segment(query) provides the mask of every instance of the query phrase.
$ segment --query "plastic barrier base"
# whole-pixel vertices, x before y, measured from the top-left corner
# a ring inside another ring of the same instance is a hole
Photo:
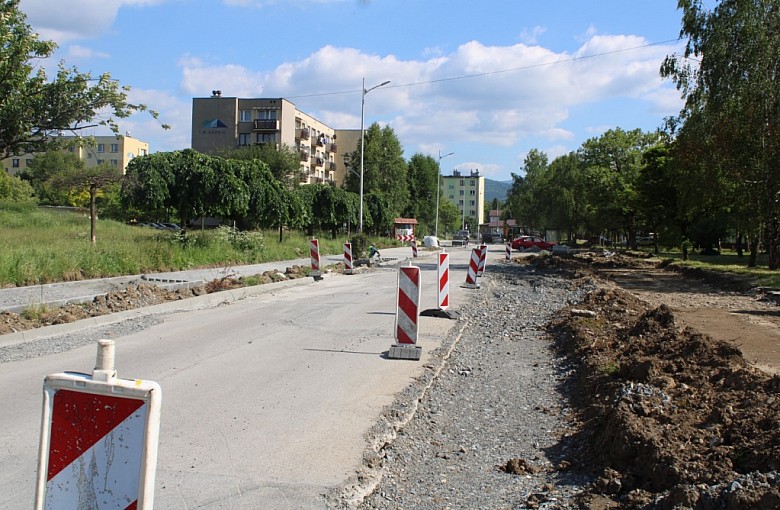
[[[388,359],[395,359],[420,360],[422,349],[421,347],[415,345],[403,344],[393,344],[388,351]]]

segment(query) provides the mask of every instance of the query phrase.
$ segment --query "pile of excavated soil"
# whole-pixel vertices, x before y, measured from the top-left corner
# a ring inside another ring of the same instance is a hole
[[[583,497],[582,505],[587,508],[780,509],[780,378],[751,367],[735,345],[717,341],[693,329],[679,327],[669,306],[652,307],[618,287],[606,282],[574,308],[565,309],[548,327],[556,339],[556,348],[575,368],[576,377],[567,382],[564,389],[579,419],[580,428],[571,438],[573,453],[570,468],[598,476]],[[546,265],[567,265],[581,269],[587,262],[551,260]],[[604,263],[620,265],[619,259]]]
[[[269,271],[250,277],[228,277],[209,281],[204,284],[172,291],[150,284],[131,284],[122,290],[95,297],[92,302],[83,304],[69,304],[58,308],[31,307],[29,311],[20,314],[9,312],[0,312],[0,335],[47,326],[73,322],[87,318],[139,308],[251,285],[259,285],[307,276],[305,270],[300,266],[287,267],[284,273]]]

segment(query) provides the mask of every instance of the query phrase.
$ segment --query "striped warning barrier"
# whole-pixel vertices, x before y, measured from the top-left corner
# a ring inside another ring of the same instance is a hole
[[[391,347],[387,356],[392,359],[409,359],[420,360],[421,348],[416,345],[418,339],[419,309],[421,292],[420,281],[420,267],[411,266],[399,268],[398,278],[397,309],[395,324],[395,342]]]
[[[344,243],[344,274],[351,275],[353,274],[354,270],[351,243],[347,242],[348,243]]]
[[[413,241],[416,239],[414,235],[399,234],[395,236],[398,241],[405,242]]]
[[[412,254],[413,258],[417,258],[418,256],[418,248],[416,240],[412,240],[411,243],[412,250]]]
[[[100,340],[98,365],[92,375],[68,372],[46,376],[44,383],[44,402],[35,503],[36,510],[60,508],[103,508],[136,509],[152,508],[159,432],[160,386],[151,381],[116,379],[116,371],[99,369],[102,349],[113,348],[113,340]],[[108,363],[113,367],[113,349]]]
[[[505,248],[505,258],[507,261],[511,261],[511,242],[507,242]]]
[[[472,249],[470,261],[466,278],[466,282],[464,287],[468,288],[475,289],[479,288],[479,284],[477,284],[477,272],[479,264],[480,254],[480,250],[481,249],[477,248]]]
[[[449,254],[445,252],[440,252],[438,256],[438,308],[445,311],[449,306]]]
[[[320,269],[320,257],[319,244],[317,239],[311,239],[309,242],[309,247],[311,263],[311,276],[317,277],[321,276]]]
[[[479,246],[479,258],[477,274],[478,278],[482,276],[485,270],[486,266],[486,258],[488,250],[487,245],[483,244]]]

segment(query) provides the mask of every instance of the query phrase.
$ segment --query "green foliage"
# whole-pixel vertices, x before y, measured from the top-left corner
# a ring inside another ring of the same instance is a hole
[[[780,267],[780,205],[776,199],[780,189],[780,141],[775,132],[780,119],[780,90],[777,86],[777,77],[780,70],[780,31],[780,11],[776,2],[763,0],[721,0],[710,10],[702,0],[687,0],[679,3],[683,14],[681,36],[687,39],[683,55],[669,55],[661,68],[662,75],[673,79],[685,99],[685,106],[678,117],[670,120],[669,127],[677,136],[677,154],[680,164],[681,203],[686,204],[689,219],[719,209],[728,212],[740,233],[745,233],[757,246],[759,235],[764,234],[769,253],[769,267],[775,269]],[[755,250],[750,255],[755,261]]]
[[[217,154],[226,159],[232,159],[253,161],[256,160],[265,163],[274,178],[281,182],[288,188],[294,188],[297,182],[294,177],[300,169],[300,153],[292,147],[288,145],[277,146],[277,144],[258,144],[222,150]]]
[[[242,251],[261,251],[264,247],[264,237],[262,232],[252,231],[242,231],[233,227],[221,226],[214,231],[214,238],[220,242],[228,243],[236,249]]]
[[[32,186],[40,202],[44,204],[55,205],[70,205],[68,190],[60,186],[55,179],[58,175],[75,173],[85,169],[85,164],[78,156],[72,153],[63,151],[55,148],[37,155],[23,171],[19,173],[19,177],[29,182]]]
[[[367,235],[363,234],[355,233],[352,237],[350,241],[352,250],[353,258],[354,259],[367,257],[368,249],[371,243],[370,239]]]
[[[444,194],[443,186],[437,184],[437,179],[440,179],[440,173],[439,164],[435,158],[417,153],[413,155],[408,165],[408,176],[409,202],[402,216],[418,219],[418,233],[424,233],[428,232],[433,233],[435,229],[437,193],[440,193],[439,200],[440,206]]]
[[[9,175],[5,172],[0,172],[0,200],[13,202],[26,201],[30,201],[35,194],[34,190],[30,184],[16,176]]]
[[[0,87],[2,99],[0,103],[0,117],[2,124],[0,131],[0,157],[44,152],[57,145],[57,134],[63,131],[75,132],[97,126],[106,126],[118,133],[117,119],[124,118],[137,111],[147,111],[146,105],[131,104],[127,100],[128,87],[123,87],[107,73],[94,77],[88,73],[81,73],[75,68],[67,68],[60,62],[56,75],[50,79],[40,65],[40,61],[51,57],[57,45],[50,41],[41,41],[26,22],[26,16],[19,10],[19,0],[3,0],[0,4]],[[153,117],[158,117],[155,112],[150,111]]]

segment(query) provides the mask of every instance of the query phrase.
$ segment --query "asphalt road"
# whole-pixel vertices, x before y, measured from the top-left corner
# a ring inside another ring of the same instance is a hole
[[[161,313],[161,322],[139,333],[116,338],[116,366],[120,377],[155,381],[162,386],[162,413],[155,496],[157,509],[225,508],[303,509],[325,507],[321,495],[345,482],[359,468],[365,444],[364,435],[376,421],[383,407],[420,374],[428,356],[459,322],[421,316],[419,345],[424,349],[421,361],[388,360],[383,354],[392,345],[398,268],[387,267],[350,276],[332,276],[315,283],[269,287],[265,292],[216,301],[212,295],[179,302],[175,309],[163,304],[137,313]],[[31,508],[34,497],[44,375],[70,370],[90,373],[95,365],[96,346],[92,345],[57,354],[0,365],[0,431],[0,509]],[[477,291],[463,288],[470,249],[451,249],[451,302],[455,311]],[[422,309],[436,307],[436,259],[430,253],[414,262],[422,269]],[[489,264],[504,258],[502,245],[490,246]],[[69,328],[87,327],[76,323]]]

